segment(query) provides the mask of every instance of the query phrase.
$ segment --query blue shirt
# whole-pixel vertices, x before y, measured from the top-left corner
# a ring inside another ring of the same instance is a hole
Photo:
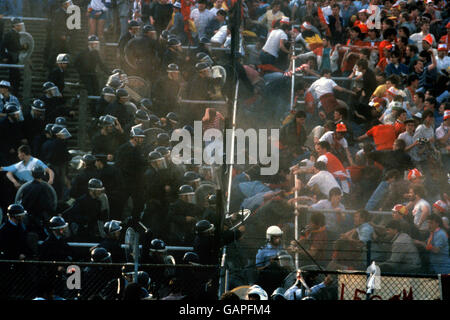
[[[433,238],[431,243],[433,247],[439,247],[439,253],[434,253],[429,250],[430,270],[437,274],[445,274],[450,273],[450,265],[449,248],[447,235],[445,231],[440,229],[433,234]]]
[[[356,228],[359,238],[360,241],[367,242],[371,240],[372,240],[372,235],[374,231],[373,227],[368,223],[364,223],[362,224]]]
[[[21,161],[7,167],[3,167],[3,171],[12,172],[17,178],[23,182],[28,182],[33,180],[34,178],[32,176],[31,172],[32,168],[36,165],[40,166],[47,170],[48,167],[42,161],[36,158],[30,157],[30,159],[26,165],[23,161]]]
[[[268,243],[268,244],[258,250],[256,257],[256,266],[259,267],[263,267],[269,264],[270,262],[270,258],[276,257],[278,252],[282,250],[282,246],[274,247],[272,244]]]
[[[395,64],[391,63],[387,65],[385,71],[386,75],[389,76],[393,74],[398,75],[408,75],[409,73],[409,68],[404,64],[400,63],[396,66]]]
[[[244,182],[239,184],[239,188],[241,192],[245,195],[246,198],[249,198],[259,193],[271,191],[271,189],[260,181],[253,181],[249,182]]]
[[[300,300],[305,297],[308,296],[312,295],[318,292],[321,288],[325,288],[325,284],[323,282],[319,284],[312,287],[308,293],[303,286],[299,288],[299,287],[295,285],[295,284],[291,287],[285,292],[284,297],[288,300]]]

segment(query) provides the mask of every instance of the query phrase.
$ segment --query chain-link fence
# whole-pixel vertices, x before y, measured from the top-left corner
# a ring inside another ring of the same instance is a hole
[[[358,271],[335,271],[317,270],[316,266],[309,266],[301,267],[301,274],[302,282],[298,281],[297,271],[288,271],[281,268],[270,268],[263,270],[249,269],[245,272],[254,273],[255,279],[254,283],[262,287],[270,298],[275,300],[274,293],[282,294],[286,300],[300,300],[309,298],[315,300],[441,300],[448,289],[443,285],[439,276],[433,275],[409,274],[374,274],[373,290],[368,290],[369,273]],[[239,295],[242,299],[246,299],[246,289],[250,288],[250,285],[234,285],[227,287],[227,291],[232,291]],[[234,277],[239,271],[236,269],[227,271],[228,281],[232,282]]]
[[[140,264],[137,280],[134,276],[134,264],[68,262],[20,261],[8,261],[2,260],[0,264],[0,300],[30,300],[38,298],[50,299],[85,300],[99,299],[108,300],[146,299],[151,300],[158,300],[170,295],[181,295],[193,300],[202,299],[217,299],[217,284],[219,272],[217,266],[169,265]],[[138,289],[134,288],[127,289],[133,281],[137,283]]]

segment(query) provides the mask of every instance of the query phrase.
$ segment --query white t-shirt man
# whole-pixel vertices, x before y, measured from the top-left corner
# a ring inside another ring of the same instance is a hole
[[[270,33],[268,38],[262,50],[268,53],[277,58],[280,50],[280,40],[288,40],[288,36],[287,35],[283,30],[279,29],[275,29],[270,32]]]
[[[199,39],[200,39],[205,36],[205,34],[206,28],[209,22],[214,19],[215,15],[208,10],[206,9],[202,12],[197,8],[193,10],[192,9],[190,16],[190,18],[194,21],[197,31]]]
[[[333,146],[334,142],[334,140],[333,136],[334,132],[332,131],[328,131],[318,140],[321,141],[326,141],[331,145],[329,146]],[[348,143],[346,139],[344,138],[343,138],[339,140],[339,142],[344,149],[347,149],[348,147]]]
[[[415,142],[414,135],[410,135],[409,133],[405,131],[406,132],[401,133],[398,137],[398,139],[404,140],[407,148]],[[408,150],[407,154],[408,153],[413,159],[414,152],[411,151],[415,148]]]
[[[431,207],[429,203],[425,200],[424,199],[420,199],[416,204],[413,209],[412,214],[414,218],[414,223],[418,228],[421,231],[427,231],[428,229],[428,222],[426,219],[419,227],[419,222],[422,216],[423,212],[426,207],[428,208],[428,211],[431,215]]]
[[[445,127],[445,123],[442,123],[436,130],[436,131],[435,135],[437,140],[441,139],[449,132],[450,128],[446,126]],[[442,155],[443,154],[447,154],[448,152],[445,147],[440,149]],[[449,137],[446,142],[447,147],[449,144],[450,146],[450,137]]]
[[[335,82],[331,79],[325,78],[327,77],[323,77],[319,79],[312,83],[309,89],[313,95],[315,97],[318,99],[325,94],[334,93],[333,89],[337,86],[336,82]]]
[[[315,186],[319,189],[322,194],[327,197],[329,196],[329,191],[334,188],[336,188],[336,187],[340,189],[340,187],[335,178],[330,172],[326,171],[319,171],[319,172],[311,177],[307,184],[307,187],[312,188]]]

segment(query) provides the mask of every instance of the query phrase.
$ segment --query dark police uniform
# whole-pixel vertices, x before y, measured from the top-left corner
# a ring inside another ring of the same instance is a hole
[[[65,86],[65,73],[66,71],[58,67],[56,67],[50,72],[48,77],[48,81],[52,82],[58,87],[60,92],[63,93]]]
[[[17,225],[13,224],[9,219],[0,228],[0,258],[6,260],[18,260],[20,254],[24,254],[25,256],[29,256],[32,252],[29,247],[27,243],[27,232],[23,223]]]
[[[89,167],[81,170],[81,172],[76,175],[72,180],[72,186],[70,192],[70,197],[75,199],[80,197],[88,192],[88,183],[91,178],[99,178],[98,175],[97,169],[94,167]]]
[[[99,85],[97,76],[96,71],[98,65],[102,71],[108,75],[109,71],[106,66],[101,59],[98,51],[94,50],[86,49],[79,54],[75,60],[74,64],[79,74],[80,80],[84,85],[89,95],[99,95]]]
[[[6,63],[11,64],[18,64],[19,60],[19,54],[22,47],[20,43],[20,34],[15,30],[11,28],[4,36],[2,47],[2,52],[5,52],[7,61]],[[21,80],[20,69],[14,68],[9,68],[10,80],[11,85],[14,93],[16,95],[18,94]]]
[[[123,185],[122,204],[121,208],[122,212],[128,198],[131,196],[133,200],[133,207],[132,216],[137,219],[142,210],[144,205],[143,180],[144,168],[146,164],[146,161],[141,152],[141,146],[133,146],[129,141],[120,146],[115,155],[115,166],[120,170],[123,180]]]

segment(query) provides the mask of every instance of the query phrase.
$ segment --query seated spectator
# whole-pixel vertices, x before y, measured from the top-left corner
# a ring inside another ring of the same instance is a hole
[[[382,272],[414,273],[420,272],[421,268],[421,262],[418,250],[415,246],[412,238],[406,233],[402,232],[400,222],[392,219],[386,226],[386,240],[392,242],[391,254],[388,260],[379,264],[379,266]]]
[[[355,240],[359,240],[365,243],[372,240],[372,235],[374,231],[373,227],[369,223],[371,219],[370,213],[363,209],[358,211],[354,215],[354,222],[355,228],[341,235],[341,238],[346,239]]]

